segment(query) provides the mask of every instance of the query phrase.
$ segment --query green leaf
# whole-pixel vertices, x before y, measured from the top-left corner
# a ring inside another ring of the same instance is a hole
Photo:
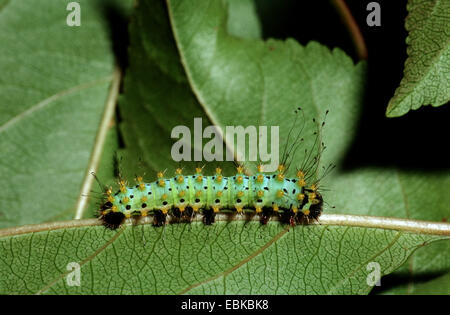
[[[102,227],[79,227],[55,229],[39,232],[43,227],[36,228],[36,232],[0,238],[0,294],[131,294],[175,294],[179,293],[200,294],[366,294],[373,288],[366,283],[374,269],[367,267],[370,262],[379,262],[382,274],[388,274],[404,261],[416,248],[443,237],[422,235],[377,229],[322,226],[298,227],[289,229],[275,222],[263,227],[257,222],[234,221],[230,223],[222,222],[206,227],[201,223],[179,224],[158,228],[147,225],[123,228],[115,233]],[[68,264],[76,262],[80,265],[80,286],[69,286],[67,280],[74,279]]]
[[[450,287],[448,283],[448,278],[450,274],[450,256],[448,253],[450,249],[448,240],[441,242],[436,242],[425,247],[418,249],[408,260],[405,264],[393,273],[382,279],[382,283],[381,290],[373,290],[379,294],[448,294]]]
[[[423,105],[440,106],[450,101],[450,3],[446,0],[435,0],[431,1],[409,0],[408,5],[409,14],[406,20],[406,28],[409,33],[407,40],[408,48],[408,58],[405,63],[404,76],[388,106],[386,116],[391,117],[401,116],[413,109],[417,109]]]
[[[381,170],[376,168],[369,168],[346,172],[338,171],[333,173],[328,183],[330,191],[325,194],[326,199],[335,206],[334,213],[385,216],[421,220],[425,220],[441,222],[450,220],[450,215],[447,206],[450,201],[448,190],[450,183],[450,177],[448,172],[435,173],[431,172],[409,172],[392,169]],[[450,272],[450,242],[441,242],[419,249],[401,269],[383,279],[381,289],[391,294],[400,292],[406,294],[414,292],[416,283],[420,283]],[[434,288],[439,292],[447,288]]]
[[[88,171],[88,165],[114,74],[114,56],[106,11],[116,6],[120,1],[112,1],[107,4],[96,1],[79,1],[81,8],[81,27],[69,27],[66,23],[67,16],[70,12],[66,10],[67,3],[49,0],[4,1],[0,7],[0,81],[0,157],[0,189],[1,193],[0,204],[0,227],[4,227],[71,218],[75,217],[75,206],[80,194],[81,184]],[[127,1],[116,8],[124,12]]]

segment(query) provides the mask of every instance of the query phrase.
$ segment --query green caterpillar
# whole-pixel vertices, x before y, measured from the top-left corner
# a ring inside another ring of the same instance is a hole
[[[281,163],[277,172],[269,174],[262,172],[262,166],[258,166],[258,172],[252,176],[245,175],[242,166],[238,166],[236,175],[228,177],[223,176],[220,168],[216,168],[216,174],[212,176],[203,176],[201,168],[197,168],[195,175],[183,175],[181,169],[177,169],[174,177],[166,179],[161,171],[156,182],[144,183],[141,177],[136,178],[137,185],[129,188],[122,179],[119,183],[120,189],[114,195],[111,188],[107,189],[105,202],[101,205],[100,218],[106,227],[116,229],[123,223],[124,219],[134,216],[146,216],[150,214],[154,216],[154,224],[158,226],[164,225],[168,214],[175,217],[189,219],[198,214],[203,215],[203,223],[212,225],[216,213],[224,209],[231,209],[241,215],[245,209],[251,210],[261,217],[261,222],[265,224],[271,216],[276,215],[288,221],[292,225],[299,223],[308,223],[313,220],[317,220],[322,213],[323,199],[318,190],[318,181],[308,185],[305,172],[298,170],[296,178],[285,178],[285,166]]]
[[[316,139],[311,151],[305,150],[305,159],[295,178],[286,178],[286,171],[292,161],[295,151],[303,140],[300,136],[303,130],[304,124],[291,147],[286,144],[282,161],[275,173],[264,173],[262,164],[258,166],[256,174],[252,176],[246,175],[242,166],[237,166],[237,173],[231,177],[223,176],[221,168],[217,168],[214,176],[204,176],[201,168],[196,168],[196,175],[182,175],[182,169],[178,168],[173,178],[165,178],[163,171],[157,174],[158,179],[151,183],[144,183],[142,177],[136,178],[136,186],[128,186],[124,180],[119,180],[119,189],[114,195],[111,187],[105,190],[105,199],[100,205],[99,217],[107,228],[115,229],[119,227],[125,219],[135,216],[145,217],[153,214],[154,225],[159,226],[166,224],[167,216],[189,221],[198,214],[203,216],[203,222],[208,225],[213,223],[216,214],[223,211],[243,214],[244,209],[260,216],[261,223],[266,224],[273,215],[292,225],[307,223],[318,219],[322,212],[324,201],[319,189],[319,182],[335,167],[331,163],[319,179],[312,180],[317,174],[321,156],[326,147],[319,140],[318,132],[314,133]],[[288,137],[287,144],[297,121],[297,115]],[[316,156],[311,155],[317,147],[318,151]],[[295,115],[300,112],[302,108],[297,108]],[[321,125],[325,126],[325,118]]]

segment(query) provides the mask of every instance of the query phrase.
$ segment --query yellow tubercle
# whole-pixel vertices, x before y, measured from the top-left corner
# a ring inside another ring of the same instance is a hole
[[[109,195],[107,199],[107,200],[112,203],[116,200],[115,199],[113,196]]]
[[[148,211],[146,210],[141,210],[141,216],[145,217],[148,216]]]
[[[244,196],[244,192],[242,191],[238,191],[237,193],[237,197],[239,197],[239,198]]]
[[[185,206],[183,205],[179,205],[178,207],[180,212],[183,213],[185,210]]]
[[[157,175],[158,178],[163,178],[164,177],[164,173],[162,172],[158,172]]]
[[[302,201],[305,197],[305,195],[301,193],[300,193],[298,194],[297,195],[297,200]]]
[[[277,174],[277,181],[282,182],[284,181],[284,175],[282,173],[278,173],[280,174]]]
[[[119,211],[117,207],[118,206],[113,205],[111,208],[111,211],[114,212],[118,212]]]
[[[217,197],[222,197],[223,195],[223,191],[218,191],[216,194]]]
[[[244,170],[245,169],[241,166],[238,166],[237,169],[238,174],[242,174]]]
[[[158,186],[163,187],[165,186],[165,180],[161,179],[158,181]]]
[[[216,178],[216,182],[219,183],[222,181],[223,177],[222,175],[218,175]]]
[[[182,169],[181,168],[177,168],[175,172],[177,175],[181,175],[182,173]]]
[[[285,170],[285,165],[281,164],[280,164],[277,169],[279,171],[277,172],[283,173]]]
[[[302,213],[307,216],[310,214],[310,210],[309,209],[305,209],[301,211],[303,212]]]
[[[196,180],[196,181],[200,183],[201,182],[203,181],[203,176],[201,175],[197,177]]]
[[[167,194],[163,194],[161,197],[162,200],[166,200],[168,198]]]
[[[264,195],[264,191],[260,190],[257,192],[257,196],[259,197],[263,197]]]
[[[184,182],[184,177],[182,175],[178,175],[177,178],[177,182],[181,184],[182,183]]]
[[[139,189],[140,191],[144,191],[145,189],[145,184],[141,182],[139,185]]]
[[[183,190],[178,193],[179,197],[184,197],[186,192],[187,191]]]
[[[295,213],[299,212],[298,211],[298,209],[295,205],[293,208],[292,206],[292,211]]]
[[[218,213],[220,210],[219,206],[214,206],[212,207],[214,212],[214,213]]]
[[[264,168],[262,164],[258,164],[257,169],[258,172],[261,173],[263,172],[263,168]]]
[[[125,204],[129,203],[130,199],[127,197],[125,197],[122,199],[122,203]]]
[[[141,199],[141,202],[147,202],[148,198],[145,196],[144,195]]]
[[[197,197],[201,197],[202,195],[202,190],[201,192],[200,190],[196,192],[195,195]]]
[[[260,207],[256,207],[255,210],[257,214],[261,213],[262,212],[262,208]]]
[[[199,174],[203,173],[202,172],[202,168],[198,167],[196,169],[196,173]]]
[[[282,198],[284,196],[284,192],[282,190],[278,190],[276,194],[277,199],[278,198]]]
[[[235,205],[236,210],[238,213],[242,213],[243,209],[243,207],[238,205]]]
[[[273,211],[278,212],[279,210],[279,208],[277,204],[274,204],[273,207]]]
[[[303,179],[299,179],[297,183],[297,185],[301,188],[306,186],[306,181]]]
[[[216,175],[220,175],[222,173],[222,169],[219,167],[217,167],[215,171],[216,171]]]
[[[237,184],[242,184],[243,182],[243,177],[241,176],[237,176],[236,180]]]
[[[259,174],[256,179],[256,182],[260,184],[263,183],[264,179],[264,176],[261,174]]]

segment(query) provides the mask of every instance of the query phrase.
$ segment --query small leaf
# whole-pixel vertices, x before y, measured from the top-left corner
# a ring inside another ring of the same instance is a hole
[[[408,7],[409,14],[406,20],[406,29],[410,32],[407,39],[408,49],[407,48],[408,58],[405,63],[404,76],[388,106],[386,116],[391,117],[401,116],[413,109],[417,109],[423,105],[441,106],[450,100],[450,2],[446,0],[423,1],[419,0],[408,0]]]

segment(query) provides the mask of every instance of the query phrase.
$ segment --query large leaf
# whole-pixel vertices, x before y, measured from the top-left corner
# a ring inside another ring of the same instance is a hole
[[[74,217],[76,202],[80,195],[82,181],[88,172],[88,164],[93,151],[96,136],[108,96],[110,86],[113,79],[115,58],[112,47],[112,36],[107,16],[109,11],[114,9],[120,1],[111,1],[107,4],[100,1],[79,1],[81,8],[81,27],[69,27],[66,23],[68,13],[66,1],[38,0],[5,1],[0,7],[0,120],[0,189],[2,193],[0,200],[0,227],[20,225]],[[122,1],[117,10],[124,12],[126,2]]]
[[[440,106],[447,103],[450,99],[450,2],[446,0],[423,1],[419,0],[408,0],[408,7],[409,14],[406,20],[406,28],[409,33],[407,40],[408,48],[408,58],[405,63],[404,76],[393,97],[390,101],[387,110],[387,116],[391,117],[400,116],[412,109],[416,109],[424,105]]]
[[[275,222],[263,227],[257,222],[244,223],[237,221],[231,223],[219,222],[213,226],[205,227],[202,223],[176,224],[161,229],[146,225],[126,228],[112,232],[101,226],[64,228],[0,238],[0,294],[80,294],[175,294],[179,293],[202,294],[365,294],[371,290],[373,266],[368,263],[379,263],[381,274],[387,274],[403,263],[413,250],[441,237],[420,235],[377,229],[323,226],[287,228]],[[80,286],[68,286],[68,280],[74,280],[73,263],[80,265]],[[37,226],[36,231],[45,228]]]

